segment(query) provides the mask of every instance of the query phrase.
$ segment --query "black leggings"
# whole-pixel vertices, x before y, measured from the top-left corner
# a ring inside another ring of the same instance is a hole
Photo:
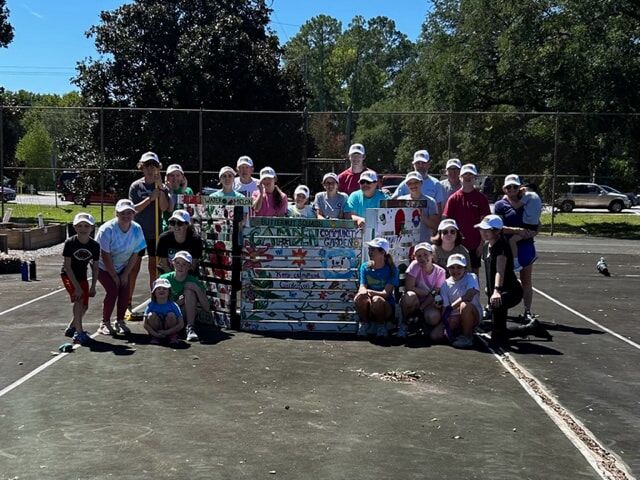
[[[501,293],[501,306],[497,308],[493,307],[491,311],[492,313],[492,320],[493,324],[492,329],[494,331],[498,331],[502,333],[506,333],[508,332],[506,324],[507,320],[508,310],[516,306],[521,302],[523,295],[522,288],[517,288],[511,291],[506,291]],[[514,333],[520,333],[520,327],[513,330]]]

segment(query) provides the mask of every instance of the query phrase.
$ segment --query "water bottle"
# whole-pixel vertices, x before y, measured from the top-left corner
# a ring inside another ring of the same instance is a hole
[[[22,281],[29,281],[29,266],[27,262],[23,261],[21,264],[21,277]]]
[[[35,260],[33,260],[29,262],[29,276],[31,280],[32,281],[33,281],[37,280],[36,265],[36,264]]]

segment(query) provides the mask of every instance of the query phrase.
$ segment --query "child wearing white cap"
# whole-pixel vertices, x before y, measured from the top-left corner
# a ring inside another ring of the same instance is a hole
[[[432,331],[432,340],[448,340],[455,348],[470,348],[473,344],[473,330],[479,323],[482,316],[482,308],[479,298],[479,283],[476,275],[466,271],[467,261],[462,254],[452,254],[447,261],[447,269],[450,275],[442,286],[440,293],[443,303],[442,323]]]
[[[384,238],[378,237],[367,243],[370,262],[363,262],[360,268],[359,277],[360,286],[354,300],[355,307],[360,319],[357,335],[361,337],[375,333],[378,338],[388,337],[387,322],[393,319],[395,304],[394,290],[399,284],[399,273],[389,252],[390,248],[389,242]]]
[[[199,310],[202,310],[210,315],[210,305],[207,297],[205,293],[205,287],[201,280],[190,273],[192,261],[192,257],[190,253],[186,251],[178,251],[173,258],[174,271],[162,275],[160,278],[168,280],[171,287],[171,299],[175,301],[181,308],[186,321],[186,339],[190,342],[200,340],[195,330],[195,320]]]
[[[364,146],[358,142],[350,146],[348,153],[348,158],[350,162],[350,167],[341,172],[338,176],[339,190],[348,195],[353,192],[358,191],[360,178],[361,174],[366,170],[365,163],[366,155]]]
[[[219,182],[222,187],[221,189],[211,194],[210,196],[216,198],[235,198],[240,197],[244,198],[244,195],[238,191],[235,190],[234,185],[236,172],[230,166],[225,166],[220,169],[219,174]]]
[[[288,206],[287,216],[295,218],[316,218],[316,214],[312,206],[308,204],[308,202],[310,195],[310,189],[305,185],[298,185],[294,192],[294,202]]]
[[[446,277],[444,268],[434,263],[433,246],[426,241],[415,246],[413,253],[414,257],[406,271],[405,292],[400,301],[403,317],[396,334],[397,338],[405,338],[410,330],[414,331],[421,330],[426,334],[430,334],[431,329],[440,322],[440,307],[437,303],[436,297]]]
[[[260,181],[257,190],[253,192],[252,196],[253,202],[253,211],[255,216],[270,217],[282,217],[286,216],[288,208],[287,197],[277,185],[277,176],[275,170],[270,167],[264,167],[260,172]]]
[[[171,292],[171,284],[167,279],[159,278],[154,283],[151,292],[151,299],[144,312],[143,328],[148,332],[151,338],[150,343],[156,345],[166,340],[171,347],[175,347],[179,345],[178,332],[180,332],[184,326],[183,316],[179,306],[170,298]]]
[[[254,170],[254,162],[249,156],[243,155],[238,158],[236,168],[238,175],[234,180],[234,190],[251,199],[252,194],[259,188],[259,180],[252,177]]]
[[[324,175],[322,183],[325,191],[316,193],[313,204],[313,207],[316,212],[318,218],[322,219],[327,218],[332,218],[339,219],[344,218],[344,210],[348,197],[346,193],[339,191],[338,177],[335,173],[331,172]]]
[[[423,180],[421,188],[423,194],[434,199],[438,207],[438,212],[442,212],[444,205],[444,188],[436,178],[429,174],[429,169],[431,165],[431,161],[430,156],[427,150],[422,149],[414,152],[412,163],[415,172],[417,172],[422,176]],[[400,184],[395,191],[392,198],[398,198],[409,193],[409,189],[405,178]]]
[[[436,229],[440,221],[440,217],[438,207],[435,200],[431,197],[426,195],[422,192],[422,185],[424,180],[421,174],[415,170],[407,174],[405,180],[406,185],[409,190],[409,194],[397,196],[398,200],[421,200],[426,201],[426,207],[422,209],[420,217],[420,227],[419,242],[426,242],[430,241],[432,235],[432,231]]]
[[[92,341],[87,332],[83,330],[82,319],[88,308],[89,298],[96,296],[96,285],[98,278],[98,262],[100,255],[100,244],[89,236],[95,224],[93,216],[88,213],[78,213],[73,220],[73,224],[76,234],[65,241],[62,254],[64,259],[61,275],[62,282],[70,297],[73,308],[73,317],[65,331],[65,335],[73,338],[73,342],[83,345],[88,345]],[[90,287],[87,278],[87,267],[91,262],[92,272],[92,278]]]

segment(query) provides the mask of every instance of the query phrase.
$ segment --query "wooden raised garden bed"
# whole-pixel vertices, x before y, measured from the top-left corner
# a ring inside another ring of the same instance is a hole
[[[66,224],[50,224],[42,227],[32,224],[0,223],[0,234],[7,236],[8,249],[25,250],[34,250],[40,248],[48,247],[63,242],[66,238]]]

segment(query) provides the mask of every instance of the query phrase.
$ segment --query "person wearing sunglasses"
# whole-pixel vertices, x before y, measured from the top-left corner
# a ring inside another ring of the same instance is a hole
[[[506,176],[503,186],[504,197],[496,202],[494,206],[494,213],[502,218],[505,226],[505,237],[509,242],[514,264],[514,271],[519,272],[523,290],[524,317],[530,321],[534,318],[531,312],[533,293],[532,277],[533,265],[537,258],[534,240],[539,220],[535,220],[536,213],[530,211],[528,215],[534,219],[535,225],[526,222],[525,217],[527,213],[527,208],[538,210],[537,204],[541,206],[537,194],[525,191],[518,175],[512,174]]]
[[[378,178],[376,172],[369,170],[365,170],[360,176],[360,190],[354,192],[349,195],[346,205],[344,209],[345,217],[354,220],[359,228],[364,228],[365,223],[366,211],[369,208],[379,208],[381,201],[388,198],[378,187]]]
[[[525,337],[530,335],[551,340],[552,336],[536,319],[532,319],[528,324],[507,328],[507,322],[508,310],[518,305],[523,297],[523,289],[513,270],[513,257],[507,241],[504,236],[504,223],[500,216],[492,214],[484,217],[476,227],[480,232],[482,239],[487,245],[484,256],[486,279],[492,322],[491,342],[500,345],[508,343],[509,339],[517,337]]]
[[[169,220],[169,230],[160,235],[157,249],[158,261],[158,267],[161,273],[166,273],[174,270],[173,260],[175,255],[178,251],[188,251],[192,257],[190,272],[197,275],[199,261],[203,253],[203,241],[195,231],[190,223],[191,219],[189,213],[185,210],[175,210]]]
[[[374,334],[379,338],[386,338],[388,334],[386,323],[393,319],[395,308],[394,290],[399,284],[399,273],[389,252],[390,248],[389,241],[380,237],[367,242],[369,261],[362,263],[359,273],[359,288],[354,300],[354,305],[359,317],[359,324],[357,335],[361,337]]]
[[[432,243],[434,247],[434,263],[446,269],[448,258],[454,254],[460,254],[464,256],[466,260],[467,270],[470,271],[470,259],[468,250],[462,244],[462,237],[456,221],[452,219],[445,219],[440,222],[436,235],[432,237]]]

